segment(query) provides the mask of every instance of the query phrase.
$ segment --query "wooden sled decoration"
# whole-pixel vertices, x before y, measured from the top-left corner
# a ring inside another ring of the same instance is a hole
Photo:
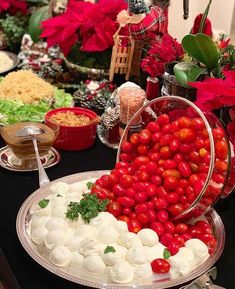
[[[114,45],[112,50],[112,54],[109,72],[109,80],[113,82],[114,74],[125,74],[125,80],[129,80],[131,69],[133,56],[134,52],[135,42],[130,36],[118,35],[119,29],[116,34],[114,36]],[[122,43],[125,43],[125,46],[122,45]]]

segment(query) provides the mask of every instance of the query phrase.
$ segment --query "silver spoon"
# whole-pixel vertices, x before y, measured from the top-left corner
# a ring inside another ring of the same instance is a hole
[[[38,147],[37,142],[36,135],[44,133],[47,133],[47,131],[37,126],[33,125],[29,125],[24,127],[18,131],[16,133],[17,136],[31,136],[34,147],[38,167],[39,175],[39,186],[42,187],[50,183],[50,181],[41,162]]]

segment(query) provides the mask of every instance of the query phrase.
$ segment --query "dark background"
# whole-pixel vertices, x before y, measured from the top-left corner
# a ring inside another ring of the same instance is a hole
[[[42,267],[28,255],[21,245],[18,239],[15,226],[17,213],[25,199],[38,188],[38,177],[37,172],[12,172],[0,167],[0,246],[21,289],[67,289],[84,288],[86,287],[63,279],[53,274]],[[60,163],[53,167],[46,170],[51,181],[52,180],[68,175],[85,171],[111,169],[114,167],[116,156],[116,151],[105,146],[97,139],[94,146],[86,150],[78,152],[68,152],[60,151],[62,157]],[[218,270],[218,275],[215,283],[228,289],[235,289],[235,195],[231,194],[228,198],[219,202],[215,207],[224,224],[226,233],[226,239],[225,248],[222,255],[215,265]],[[0,277],[4,278],[5,272],[0,271]],[[0,138],[0,148],[5,145]],[[9,289],[17,289],[16,285]]]

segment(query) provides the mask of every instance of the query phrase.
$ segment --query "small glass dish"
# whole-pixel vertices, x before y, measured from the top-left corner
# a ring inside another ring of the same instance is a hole
[[[24,170],[28,169],[32,170],[36,165],[36,159],[35,152],[31,135],[23,136],[18,136],[17,132],[23,128],[29,125],[33,125],[41,128],[45,132],[36,135],[40,157],[46,156],[52,147],[56,138],[58,134],[59,128],[56,123],[51,123],[47,125],[40,123],[24,122],[16,123],[11,125],[7,125],[0,128],[0,132],[3,139],[7,145],[13,152],[14,156],[11,160],[13,166],[19,168],[19,164]]]

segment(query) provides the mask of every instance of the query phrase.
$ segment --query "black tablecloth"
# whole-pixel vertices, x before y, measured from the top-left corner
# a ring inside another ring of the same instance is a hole
[[[21,288],[22,289],[66,289],[85,288],[85,287],[63,279],[51,273],[42,267],[31,258],[22,247],[17,237],[15,225],[17,213],[24,200],[33,192],[38,188],[38,177],[37,172],[12,172],[0,167],[0,246]],[[65,152],[60,151],[62,159],[59,164],[51,168],[47,169],[48,176],[52,180],[68,175],[85,171],[109,169],[114,167],[116,155],[116,151],[109,148],[104,145],[97,139],[94,145],[89,149],[78,152]],[[226,234],[226,242],[224,251],[219,261],[215,264],[218,270],[218,275],[215,283],[228,289],[235,289],[235,195],[231,194],[228,198],[217,204],[215,208],[221,217],[225,226]],[[0,147],[4,146],[3,140],[0,140]]]

